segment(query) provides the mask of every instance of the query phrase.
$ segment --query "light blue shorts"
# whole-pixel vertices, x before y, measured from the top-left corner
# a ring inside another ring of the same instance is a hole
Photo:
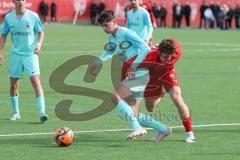
[[[40,70],[39,63],[38,55],[34,54],[28,56],[15,54],[10,54],[9,72],[9,75],[10,77],[22,79],[23,78],[23,74],[24,70],[25,70],[29,78],[35,75],[39,75],[40,74]]]
[[[127,98],[132,99],[143,99],[144,97],[144,92],[147,85],[150,79],[149,73],[146,73],[146,74],[139,76],[135,77],[137,78],[131,79],[126,78],[120,83],[122,84],[129,88],[133,93],[134,94]]]

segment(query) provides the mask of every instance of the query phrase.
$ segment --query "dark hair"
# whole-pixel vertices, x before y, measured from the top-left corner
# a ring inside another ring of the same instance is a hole
[[[169,55],[171,55],[175,53],[176,49],[176,47],[174,41],[171,39],[163,39],[160,43],[158,47],[159,53],[165,53]]]
[[[113,11],[111,10],[106,10],[102,12],[98,18],[98,22],[100,25],[104,25],[103,24],[111,21],[115,19],[115,16]]]

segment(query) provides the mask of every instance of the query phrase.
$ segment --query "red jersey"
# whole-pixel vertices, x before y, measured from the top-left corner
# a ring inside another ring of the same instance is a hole
[[[158,45],[158,44],[153,46],[143,62],[140,64],[138,68],[149,68],[150,78],[158,78],[158,79],[173,69],[174,69],[174,65],[180,58],[182,51],[180,44],[175,40],[173,40],[175,44],[176,48],[176,52],[174,53],[172,57],[167,63],[163,64],[159,56]],[[136,56],[135,56],[124,63],[122,69],[121,80],[123,80],[126,76],[126,74],[129,68],[136,58]]]

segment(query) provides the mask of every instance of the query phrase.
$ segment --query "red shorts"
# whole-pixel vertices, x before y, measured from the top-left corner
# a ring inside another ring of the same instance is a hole
[[[164,92],[164,88],[166,91],[170,91],[171,90],[173,86],[180,86],[180,84],[176,73],[174,69],[173,69],[169,71],[162,77],[158,78],[155,76],[154,78],[151,74],[150,80],[145,90],[144,95],[145,98],[155,97],[159,97],[163,96]]]

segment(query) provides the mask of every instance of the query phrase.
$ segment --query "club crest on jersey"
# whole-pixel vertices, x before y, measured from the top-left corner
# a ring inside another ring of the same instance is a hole
[[[30,28],[30,26],[28,22],[26,26],[28,30]]]
[[[173,79],[175,79],[175,75],[174,74],[170,74],[170,78]]]

